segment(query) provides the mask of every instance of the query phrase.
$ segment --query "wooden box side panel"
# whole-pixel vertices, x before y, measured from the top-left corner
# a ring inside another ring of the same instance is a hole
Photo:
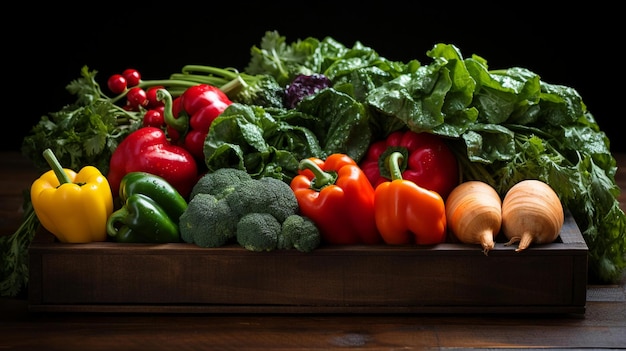
[[[506,311],[529,309],[547,311],[573,307],[583,309],[586,302],[587,248],[578,229],[571,219],[564,227],[563,242],[536,246],[519,253],[499,242],[487,257],[478,246],[458,244],[442,244],[430,247],[350,246],[340,247],[323,247],[308,254],[290,250],[256,253],[234,246],[206,250],[190,244],[137,244],[95,243],[75,245],[55,242],[49,233],[39,233],[30,250],[29,302],[31,306],[83,306],[217,306],[269,311],[309,306],[320,311],[330,310],[373,312],[390,307],[404,308],[408,311],[442,308],[449,311],[481,308]]]
[[[380,255],[374,257],[359,255],[330,256],[310,255],[284,255],[244,253],[240,255],[96,255],[47,255],[42,258],[41,291],[37,300],[47,304],[82,304],[86,303],[125,304],[184,304],[267,305],[422,306],[445,305],[451,306],[564,305],[578,303],[574,294],[576,261],[567,256],[540,256],[528,255],[524,258],[503,255],[490,257],[481,254],[469,255],[408,256]]]

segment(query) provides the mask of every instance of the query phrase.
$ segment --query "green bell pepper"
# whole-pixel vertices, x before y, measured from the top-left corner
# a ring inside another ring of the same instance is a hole
[[[180,242],[180,236],[178,224],[171,219],[162,207],[149,197],[142,194],[132,194],[126,200],[125,205],[111,214],[107,221],[107,233],[111,236],[115,237],[117,242],[134,242],[159,243]],[[122,223],[121,230],[116,227],[117,223]]]
[[[143,236],[136,234],[138,233],[126,225],[122,225],[116,232],[115,237],[116,242],[121,243],[142,243],[147,241],[143,238]]]
[[[124,176],[120,182],[119,194],[121,202],[125,202],[128,197],[134,194],[143,194],[148,196],[160,205],[166,212],[171,219],[178,223],[180,217],[187,207],[187,203],[185,199],[170,183],[160,176],[145,172],[136,171],[128,173]]]
[[[156,243],[179,242],[180,236],[178,224],[180,217],[187,207],[187,202],[177,190],[163,178],[146,172],[130,172],[123,177],[120,183],[119,198],[123,206],[107,219],[107,232],[109,236],[114,237],[117,242],[132,243]]]

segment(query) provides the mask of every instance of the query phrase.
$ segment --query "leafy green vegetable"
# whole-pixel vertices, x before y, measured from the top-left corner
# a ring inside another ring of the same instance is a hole
[[[338,152],[345,153],[358,160],[363,157],[371,141],[372,135],[368,112],[363,105],[348,95],[331,89],[326,89],[302,102],[293,110],[263,108],[259,106],[255,106],[233,103],[213,122],[205,141],[204,151],[206,164],[209,170],[230,167],[244,170],[256,178],[271,177],[287,181],[297,174],[299,161],[304,158],[313,157],[325,158],[327,155]]]
[[[345,153],[355,160],[359,160],[364,157],[372,138],[372,131],[370,127],[370,116],[365,106],[346,94],[327,88],[310,98],[303,101],[298,105],[297,110],[320,118],[320,123],[313,130],[317,131],[317,136],[326,155],[337,153]]]
[[[254,46],[251,49],[251,59],[245,71],[251,75],[261,74],[273,76],[280,85],[284,86],[292,81],[294,77],[300,74],[308,75],[321,71],[322,55],[319,49],[320,41],[314,38],[308,38],[304,40],[288,44],[285,37],[281,36],[277,31],[272,32],[266,32],[266,35],[262,38],[260,47]]]
[[[24,219],[22,223],[15,233],[9,236],[0,236],[0,250],[2,253],[2,263],[0,266],[0,296],[15,296],[24,291],[27,286],[29,278],[28,253],[28,247],[33,239],[39,225],[39,221],[30,202],[30,193],[27,189],[24,193],[24,201],[23,203]]]
[[[75,103],[63,107],[60,111],[51,113],[47,116],[42,116],[39,122],[34,126],[29,135],[23,139],[22,154],[28,157],[38,169],[46,171],[49,167],[42,155],[43,150],[50,148],[58,158],[60,163],[71,169],[78,170],[87,165],[95,166],[104,174],[108,174],[109,164],[109,159],[119,143],[125,136],[142,125],[142,115],[138,112],[128,111],[115,104],[115,100],[108,97],[103,93],[95,79],[98,71],[89,71],[88,67],[84,66],[81,71],[81,77],[70,82],[65,89],[77,98]]]
[[[233,103],[213,122],[205,141],[204,148],[205,162],[210,172],[220,168],[234,168],[244,170],[256,178],[268,176],[280,179],[289,178],[296,174],[300,157],[307,155],[321,155],[321,149],[314,135],[310,130],[291,125],[276,119],[260,106],[255,106]],[[289,140],[285,145],[280,141]]]
[[[278,84],[273,76],[265,75],[258,75],[260,76],[248,77],[246,82],[243,78],[240,80],[247,84],[233,97],[232,100],[243,104],[252,105],[257,105],[265,107],[270,107],[281,108],[284,104],[284,88]],[[220,89],[226,89],[223,85]]]
[[[461,163],[464,180],[476,179],[485,181],[494,186],[502,195],[513,185],[522,179],[537,178],[552,186],[581,229],[589,249],[589,280],[604,283],[616,282],[626,266],[626,216],[618,205],[619,189],[615,182],[616,162],[610,152],[609,141],[587,109],[578,93],[573,88],[545,83],[536,73],[519,67],[491,71],[485,59],[477,55],[465,58],[454,45],[437,44],[426,54],[433,60],[424,66],[416,60],[405,63],[389,61],[357,42],[351,49],[330,38],[318,39],[308,38],[290,43],[276,32],[266,32],[259,46],[251,49],[252,56],[246,70],[253,73],[274,75],[279,82],[285,82],[302,72],[324,74],[332,80],[333,87],[320,93],[332,90],[343,92],[364,106],[371,128],[371,134],[366,134],[362,139],[383,137],[395,130],[406,127],[417,132],[427,132],[446,137]],[[318,118],[316,111],[340,109],[339,100],[331,101],[314,96],[302,102],[309,105],[303,111]],[[326,128],[318,130],[310,126],[323,147]]]

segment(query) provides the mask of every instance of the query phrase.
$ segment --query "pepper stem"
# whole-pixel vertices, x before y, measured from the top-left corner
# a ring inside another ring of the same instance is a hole
[[[319,191],[326,186],[333,185],[336,181],[338,175],[334,172],[326,172],[320,168],[317,164],[310,159],[302,159],[299,164],[299,169],[302,170],[308,169],[314,174],[314,178],[311,181],[311,188]]]
[[[403,155],[398,165],[400,172],[405,171],[408,167],[408,161],[409,151],[406,147],[402,146],[388,146],[383,153],[379,156],[378,163],[379,172],[381,176],[388,179],[392,179],[391,171],[388,166],[388,157],[395,152],[399,152]]]
[[[54,172],[56,176],[59,181],[60,185],[66,183],[71,183],[72,181],[66,173],[53,152],[49,147],[43,151],[43,156],[46,160],[49,165]]]
[[[188,117],[179,115],[177,119],[173,114],[173,99],[170,93],[165,89],[158,89],[156,92],[156,96],[157,100],[164,102],[164,110],[163,112],[165,123],[173,128],[180,133],[185,133],[188,127]]]
[[[401,152],[396,151],[391,153],[386,159],[389,170],[391,176],[391,180],[402,180],[402,172],[400,166],[401,163],[403,162],[404,156]]]

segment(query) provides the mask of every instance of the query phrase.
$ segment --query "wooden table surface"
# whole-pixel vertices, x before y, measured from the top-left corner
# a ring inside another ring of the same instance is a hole
[[[586,311],[584,315],[511,315],[467,314],[455,315],[403,314],[397,315],[327,314],[129,314],[87,313],[37,313],[29,311],[27,297],[0,297],[0,350],[108,350],[112,349],[133,350],[325,350],[367,349],[371,350],[464,349],[547,349],[579,348],[584,349],[626,349],[626,273],[619,285],[588,286]],[[0,190],[0,236],[13,233],[21,221],[22,192],[39,175],[28,161],[18,153],[0,152],[2,159]],[[616,179],[622,189],[626,189],[626,154],[615,154],[619,167]],[[626,193],[620,196],[621,207],[626,210]]]

